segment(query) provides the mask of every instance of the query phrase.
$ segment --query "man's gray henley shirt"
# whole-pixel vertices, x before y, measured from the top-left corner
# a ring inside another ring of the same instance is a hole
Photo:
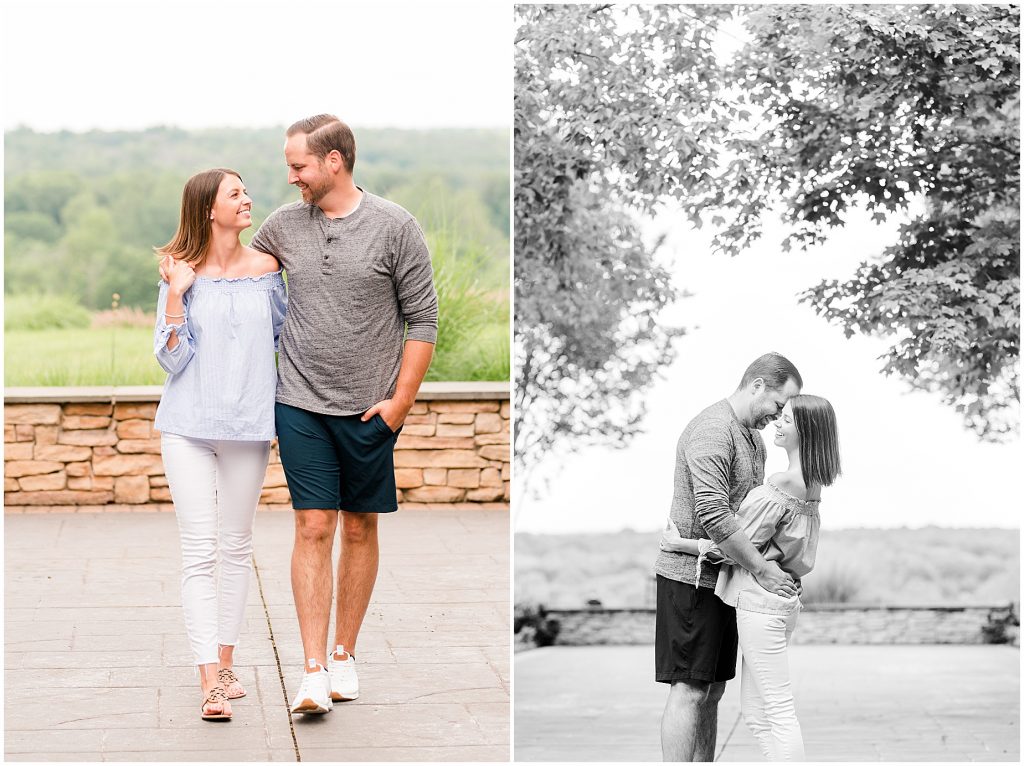
[[[376,403],[393,396],[406,339],[436,343],[437,330],[437,301],[429,252],[416,218],[399,206],[366,191],[354,211],[343,217],[329,219],[317,205],[298,201],[279,208],[265,220],[250,243],[253,248],[277,256],[286,271],[289,305],[280,340],[277,401],[313,412],[334,415],[359,415]]]
[[[670,518],[683,538],[710,539],[717,544],[740,529],[736,513],[750,490],[763,483],[766,452],[760,433],[741,424],[727,400],[722,400],[707,408],[689,422],[678,441]],[[693,584],[695,580],[697,557],[689,554],[662,551],[655,562],[655,572],[665,578]],[[700,586],[714,588],[720,566],[706,563],[701,569]]]

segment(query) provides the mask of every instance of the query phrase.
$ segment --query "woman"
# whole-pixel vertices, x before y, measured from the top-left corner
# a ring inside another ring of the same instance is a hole
[[[735,607],[739,643],[743,657],[741,679],[741,708],[746,721],[768,760],[804,760],[804,747],[789,680],[787,649],[801,607],[798,596],[783,597],[763,589],[751,574],[724,556],[710,540],[682,539],[670,521],[662,537],[662,549],[698,555],[697,582],[703,561],[722,564],[714,593],[723,601]],[[774,561],[797,580],[810,572],[814,564],[820,524],[818,508],[822,486],[830,486],[841,472],[835,414],[828,400],[816,396],[798,395],[789,400],[776,423],[775,444],[787,450],[789,465],[786,471],[769,476],[765,484],[750,491],[737,513],[741,528],[766,559]]]
[[[241,245],[238,234],[251,225],[251,201],[237,172],[222,167],[195,174],[184,186],[179,226],[173,239],[157,251],[162,257],[158,302],[154,351],[161,367],[169,373],[154,424],[160,433],[163,462],[178,521],[182,550],[182,599],[187,632],[199,671],[203,696],[201,715],[204,720],[230,720],[232,713],[229,701],[246,695],[233,671],[234,651],[241,630],[251,572],[252,528],[273,438],[276,373],[274,353],[286,310],[285,286],[276,258]]]

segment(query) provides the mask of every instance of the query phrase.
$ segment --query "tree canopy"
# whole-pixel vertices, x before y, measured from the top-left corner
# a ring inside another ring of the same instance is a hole
[[[517,6],[514,129],[515,183],[515,331],[516,461],[523,471],[557,443],[572,450],[596,439],[624,443],[636,430],[644,413],[644,391],[674,355],[672,339],[682,331],[658,324],[659,311],[678,296],[667,271],[654,259],[655,246],[643,241],[635,214],[651,210],[662,196],[697,183],[712,170],[712,153],[706,148],[723,139],[722,125],[704,117],[720,86],[708,28],[691,20],[694,6],[521,6]],[[711,5],[703,10],[711,17],[727,15],[725,10]]]
[[[896,243],[863,264],[848,281],[829,280],[807,291],[803,296],[820,314],[842,325],[848,337],[856,332],[896,337],[884,360],[884,372],[899,374],[916,387],[937,391],[964,416],[966,424],[983,438],[998,438],[1017,430],[1019,401],[1020,228],[1019,6],[924,6],[802,5],[757,7],[746,11],[745,24],[752,37],[726,71],[738,96],[732,108],[734,123],[722,152],[731,159],[710,193],[691,201],[693,212],[710,208],[726,218],[716,240],[723,252],[735,252],[760,235],[761,218],[776,209],[793,231],[782,246],[817,244],[844,223],[843,212],[856,204],[865,205],[879,222],[898,210],[912,212]]]
[[[853,332],[894,337],[883,370],[942,395],[983,439],[1013,433],[1019,395],[1019,10],[1012,6],[598,6],[517,6],[515,110],[516,460],[534,462],[560,440],[570,449],[596,439],[622,445],[638,428],[644,390],[673,355],[671,331],[657,326],[658,311],[679,293],[638,233],[636,220],[664,198],[677,199],[695,225],[712,224],[719,252],[736,254],[759,236],[764,215],[780,215],[792,229],[782,248],[817,244],[845,222],[844,211],[865,205],[879,221],[896,212],[912,214],[897,242],[862,265],[847,282],[823,282],[802,295],[822,315]],[[731,59],[717,56],[711,46],[724,20],[739,17],[749,36]]]

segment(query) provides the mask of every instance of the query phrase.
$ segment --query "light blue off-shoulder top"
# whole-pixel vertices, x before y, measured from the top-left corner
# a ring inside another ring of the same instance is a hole
[[[275,353],[287,306],[286,286],[279,270],[256,277],[216,278],[198,276],[183,297],[185,320],[178,326],[166,324],[165,314],[169,288],[167,282],[160,281],[154,339],[154,352],[159,363],[168,374],[154,424],[157,431],[195,438],[263,441],[275,438],[274,411],[277,376]],[[179,342],[172,351],[166,345],[171,332],[176,332]]]

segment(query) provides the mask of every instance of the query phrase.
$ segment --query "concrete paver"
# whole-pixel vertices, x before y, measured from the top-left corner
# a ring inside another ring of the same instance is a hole
[[[362,696],[321,717],[288,716],[287,702],[301,678],[303,659],[291,593],[290,561],[293,527],[292,513],[262,512],[257,516],[254,557],[259,578],[253,580],[246,612],[246,626],[236,656],[236,669],[249,694],[233,703],[234,720],[221,726],[199,720],[200,696],[181,614],[177,528],[173,514],[144,512],[124,514],[82,513],[9,514],[5,515],[5,760],[262,761],[505,761],[509,756],[508,512],[500,509],[407,510],[381,518],[381,570],[357,649]]]
[[[790,652],[791,677],[808,761],[1020,761],[1020,718],[1019,649],[1008,646],[889,646],[795,645]],[[668,687],[653,681],[653,647],[551,647],[523,652],[516,655],[515,734],[515,761],[660,761],[660,723]],[[720,705],[716,760],[736,762],[765,760],[739,714],[739,680],[729,683]]]

